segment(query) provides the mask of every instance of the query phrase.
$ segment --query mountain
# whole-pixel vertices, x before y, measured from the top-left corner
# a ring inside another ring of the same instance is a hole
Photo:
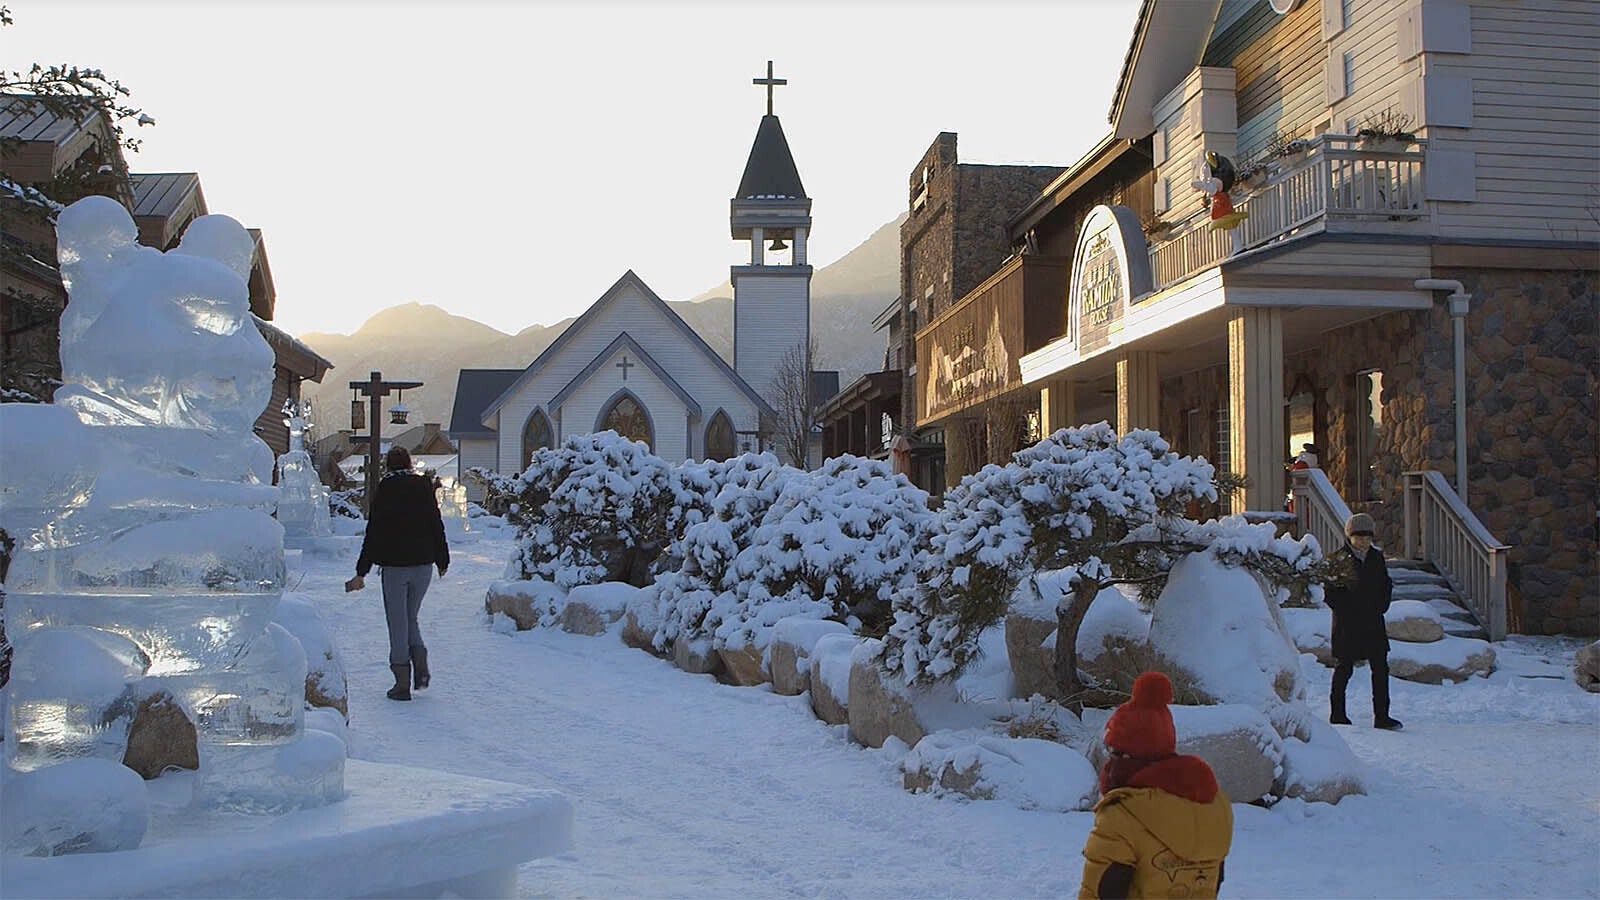
[[[337,367],[319,384],[307,382],[304,387],[313,404],[318,434],[324,435],[348,426],[349,381],[366,379],[372,370],[382,370],[386,379],[422,381],[425,387],[405,393],[404,402],[413,411],[408,426],[385,426],[388,434],[419,423],[438,422],[447,428],[460,368],[522,368],[532,362],[574,320],[570,318],[550,325],[534,325],[512,335],[433,305],[411,302],[380,310],[351,335],[309,332],[298,337]],[[865,373],[882,369],[887,336],[869,324],[898,294],[899,227],[904,215],[878,228],[870,237],[836,262],[815,271],[812,283],[812,328],[818,344],[817,368],[839,370],[841,387]],[[714,350],[732,362],[732,290],[726,282],[689,300],[667,302]]]

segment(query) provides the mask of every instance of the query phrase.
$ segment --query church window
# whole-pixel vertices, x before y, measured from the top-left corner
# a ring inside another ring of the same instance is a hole
[[[705,460],[720,461],[728,459],[735,454],[736,436],[733,424],[725,412],[719,410],[713,417],[705,432]]]
[[[554,442],[553,429],[549,420],[542,410],[535,410],[528,420],[523,433],[522,446],[522,465],[520,471],[525,471],[532,460],[533,454],[537,449],[552,447]]]
[[[602,417],[598,431],[611,430],[622,436],[631,440],[644,442],[648,446],[653,446],[653,437],[647,415],[636,399],[630,394],[624,394],[616,400]]]

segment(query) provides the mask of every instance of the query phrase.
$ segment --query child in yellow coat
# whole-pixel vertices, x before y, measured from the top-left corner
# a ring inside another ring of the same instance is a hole
[[[1215,898],[1222,881],[1224,860],[1231,846],[1232,814],[1229,800],[1219,788],[1210,766],[1199,757],[1175,753],[1175,731],[1169,707],[1173,686],[1164,674],[1149,671],[1136,678],[1131,700],[1114,711],[1106,726],[1105,743],[1111,755],[1100,774],[1102,796],[1095,808],[1095,821],[1083,850],[1085,864],[1079,898]]]

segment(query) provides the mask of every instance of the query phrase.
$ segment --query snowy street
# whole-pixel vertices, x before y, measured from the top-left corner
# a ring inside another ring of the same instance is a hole
[[[1074,895],[1091,814],[1024,811],[996,801],[962,802],[905,792],[893,750],[865,750],[814,718],[805,698],[721,685],[624,646],[613,633],[591,638],[545,629],[506,635],[492,631],[482,606],[487,583],[501,576],[510,542],[489,541],[453,548],[453,567],[428,592],[420,619],[431,653],[435,683],[409,704],[387,701],[386,641],[376,578],[361,593],[342,593],[353,560],[292,559],[288,585],[317,604],[334,634],[349,674],[351,755],[563,791],[576,805],[575,852],[522,866],[518,892],[529,897],[1009,897]],[[1600,696],[1586,694],[1570,680],[1571,639],[1516,639],[1501,648],[1503,665],[1516,671],[1568,673],[1567,679],[1517,677],[1505,671],[1461,686],[1394,683],[1394,712],[1408,724],[1401,734],[1371,730],[1364,671],[1351,684],[1352,727],[1339,729],[1368,768],[1369,795],[1330,805],[1285,801],[1270,809],[1238,806],[1224,897],[1337,896],[1600,896]],[[1313,689],[1312,706],[1324,712],[1330,671],[1302,656]]]

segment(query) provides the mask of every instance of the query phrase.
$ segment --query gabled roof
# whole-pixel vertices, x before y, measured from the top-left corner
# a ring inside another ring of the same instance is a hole
[[[647,303],[654,305],[667,321],[674,327],[765,414],[772,415],[773,411],[761,396],[674,311],[630,269],[623,274],[604,294],[570,325],[507,387],[480,413],[480,424],[494,413],[531,378],[547,360],[552,359],[592,322],[599,312],[623,294],[626,287],[632,286],[644,297]]]
[[[81,130],[94,114],[88,115],[81,121],[54,113],[47,109],[45,104],[31,95],[0,95],[0,137],[13,138],[26,142],[38,141],[59,144],[64,143]]]
[[[806,195],[778,117],[770,114],[762,117],[735,199],[772,198],[806,199]]]
[[[634,353],[652,373],[676,395],[693,416],[701,415],[701,408],[697,401],[624,330],[565,386],[550,399],[547,406],[552,409],[559,408],[567,397],[571,395],[578,387],[614,354],[625,348]]]
[[[496,433],[482,424],[484,410],[512,384],[517,381],[524,369],[461,369],[459,373],[452,413],[447,430],[453,439],[491,437]]]
[[[1152,115],[1155,103],[1177,86],[1200,62],[1223,0],[1142,0],[1133,35],[1113,97],[1109,118],[1114,138],[1142,138],[1154,130]]]
[[[208,212],[197,173],[131,173],[128,178],[133,195],[133,212],[143,243],[163,251],[169,248],[190,221]]]

